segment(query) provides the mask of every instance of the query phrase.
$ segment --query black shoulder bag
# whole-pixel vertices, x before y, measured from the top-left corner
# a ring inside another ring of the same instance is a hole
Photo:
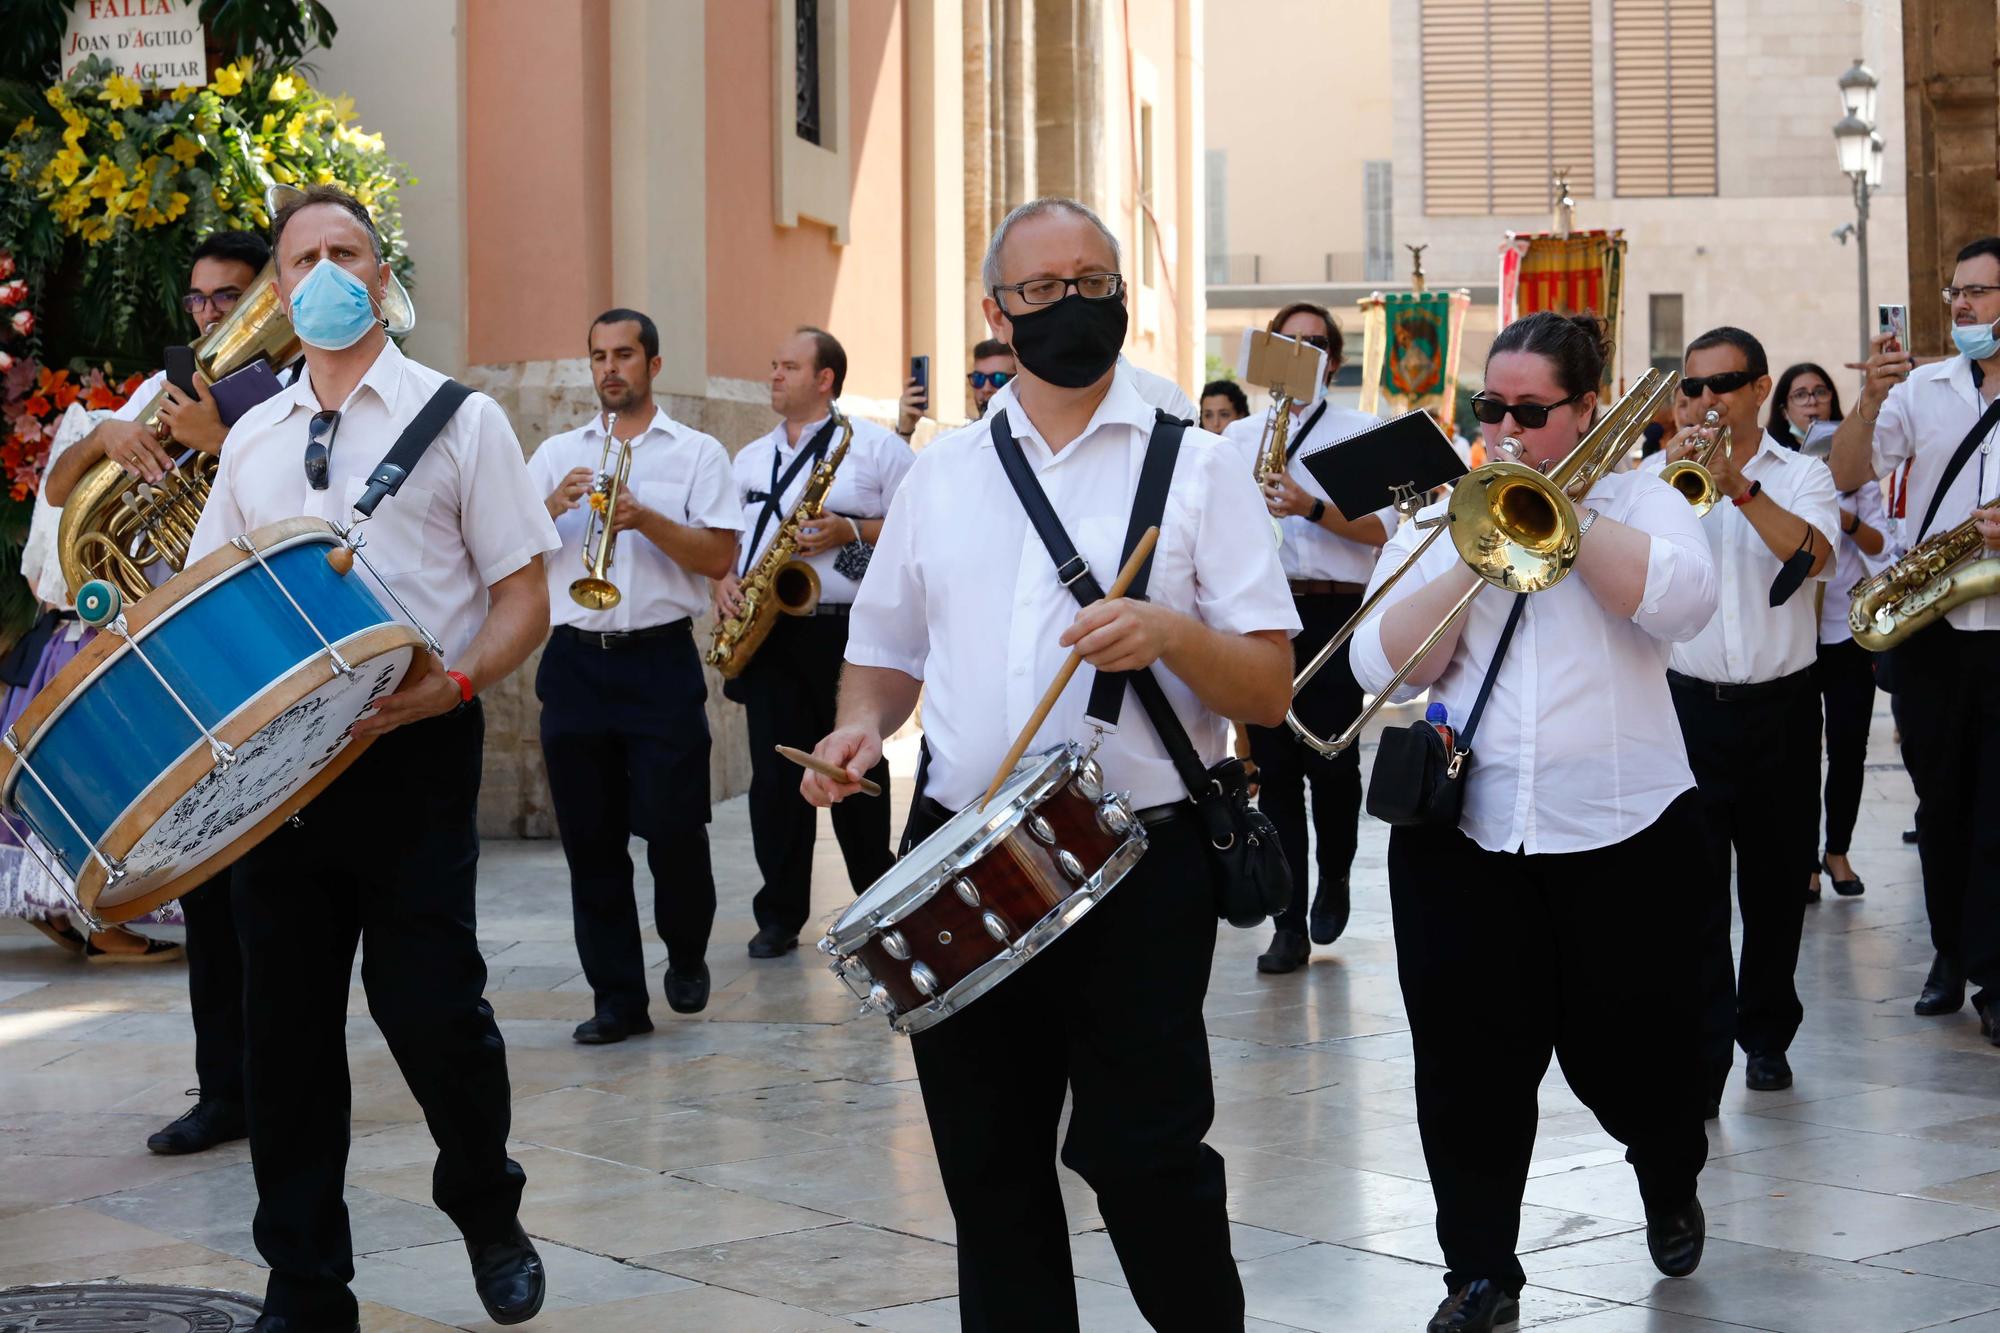
[[[1127,673],[1096,673],[1087,715],[1112,726],[1118,722],[1126,683],[1133,688],[1191,797],[1208,839],[1210,870],[1218,915],[1239,928],[1252,928],[1290,904],[1291,875],[1273,824],[1249,801],[1247,776],[1241,762],[1232,757],[1206,769],[1152,669]],[[1076,549],[1013,438],[1004,412],[995,414],[990,432],[1000,461],[1029,518],[1056,567],[1057,575],[1082,607],[1103,599],[1103,590]],[[1189,423],[1157,412],[1120,556],[1127,560],[1147,528],[1160,525],[1181,440]],[[1150,573],[1150,557],[1125,594],[1142,599]]]
[[[1456,826],[1462,809],[1465,777],[1472,762],[1471,744],[1501,665],[1504,660],[1528,595],[1517,594],[1464,730],[1453,739],[1427,719],[1382,732],[1365,802],[1368,813],[1392,826]]]

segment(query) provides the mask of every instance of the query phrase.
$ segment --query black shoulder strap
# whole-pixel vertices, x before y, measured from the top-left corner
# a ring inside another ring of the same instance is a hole
[[[1492,659],[1464,729],[1459,733],[1455,749],[1462,754],[1469,751],[1489,696],[1507,652],[1528,597],[1528,593],[1517,593]]]
[[[371,515],[382,499],[394,495],[466,398],[473,392],[469,387],[448,378],[433,394],[416,416],[404,429],[388,453],[370,476],[365,492],[353,507],[365,518]]]
[[[1033,526],[1056,565],[1057,575],[1081,606],[1101,600],[1104,592],[1073,544],[1013,438],[1004,412],[994,414],[990,431],[1000,461]],[[1099,673],[1093,684],[1087,715],[1114,727],[1121,711],[1124,687],[1128,682],[1137,694],[1190,794],[1200,793],[1207,784],[1206,770],[1152,670],[1128,673]],[[1157,410],[1120,559],[1128,558],[1146,528],[1160,525],[1182,436],[1190,423]],[[1126,596],[1142,596],[1150,574],[1150,557],[1127,589]]]
[[[745,551],[740,574],[747,574],[751,561],[757,553],[764,531],[771,519],[779,516],[783,496],[804,467],[822,456],[834,432],[837,418],[830,413],[828,419],[798,453],[779,477],[776,466],[777,448],[774,443],[773,473],[775,478],[771,491],[762,497],[764,503]]]
[[[1996,396],[1955,451],[1934,490],[1923,520],[1911,544],[1921,541],[1935,519],[1945,495],[1976,448],[2000,421],[2000,396]],[[1975,496],[1975,503],[1982,501],[1984,497]]]
[[[1288,463],[1297,453],[1326,410],[1327,400],[1323,397],[1311,413],[1290,436],[1285,452],[1285,457]]]

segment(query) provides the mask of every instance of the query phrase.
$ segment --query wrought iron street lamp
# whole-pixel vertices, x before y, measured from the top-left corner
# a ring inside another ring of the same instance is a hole
[[[1885,148],[1874,121],[1879,79],[1859,58],[1839,77],[1838,86],[1845,114],[1833,127],[1839,168],[1852,182],[1856,212],[1855,233],[1858,261],[1858,298],[1861,359],[1867,359],[1873,325],[1870,308],[1867,233],[1870,193],[1881,185]]]

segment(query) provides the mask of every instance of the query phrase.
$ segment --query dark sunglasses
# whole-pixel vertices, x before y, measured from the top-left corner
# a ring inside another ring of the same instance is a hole
[[[1331,340],[1323,335],[1280,335],[1292,338],[1292,340],[1312,346],[1324,352],[1331,352]]]
[[[968,374],[968,381],[973,389],[978,390],[990,385],[996,388],[1004,387],[1014,376],[1015,372],[993,372],[973,371]]]
[[[1683,377],[1679,383],[1679,393],[1689,399],[1700,398],[1706,391],[1721,396],[1741,388],[1758,378],[1757,374],[1748,370],[1740,370],[1701,377]]]
[[[328,488],[330,450],[340,419],[340,412],[336,409],[327,409],[314,414],[309,422],[307,443],[304,455],[304,470],[309,486],[315,490],[324,490]]]
[[[1512,403],[1480,393],[1472,395],[1470,400],[1475,419],[1485,424],[1499,424],[1510,412],[1519,428],[1530,430],[1539,429],[1546,424],[1551,410],[1577,401],[1584,395],[1575,394],[1553,403],[1541,404],[1526,402]]]

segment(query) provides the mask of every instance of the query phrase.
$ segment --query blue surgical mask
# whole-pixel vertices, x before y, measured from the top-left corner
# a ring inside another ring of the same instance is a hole
[[[1992,356],[2000,346],[2000,338],[1996,338],[1994,324],[1954,326],[1952,330],[1952,340],[1958,351],[1973,361],[1982,361]]]
[[[329,259],[322,258],[294,290],[289,302],[292,325],[303,344],[331,352],[348,348],[361,339],[378,320],[366,285],[358,278]]]

